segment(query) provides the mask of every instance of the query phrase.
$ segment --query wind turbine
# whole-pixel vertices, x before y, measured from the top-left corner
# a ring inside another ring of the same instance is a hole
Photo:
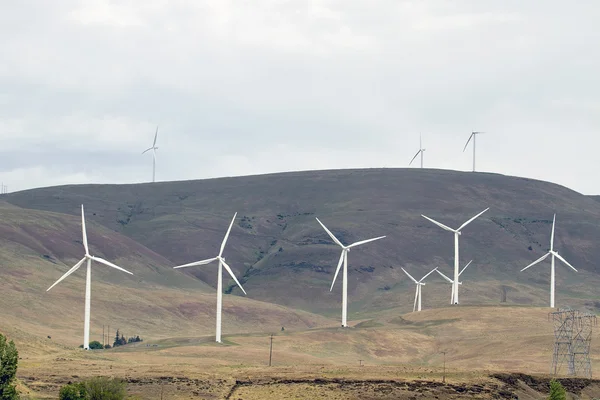
[[[84,258],[80,260],[77,264],[68,271],[50,287],[46,290],[49,291],[60,282],[79,269],[84,262],[87,261],[86,285],[85,300],[84,334],[84,341],[83,346],[85,350],[89,350],[90,324],[91,294],[91,262],[94,261],[119,270],[132,275],[132,273],[124,269],[101,258],[90,255],[89,252],[86,229],[84,211],[83,204],[81,209],[82,215],[82,230],[83,244],[85,252]]]
[[[452,288],[451,299],[450,304],[453,304],[454,294],[455,284],[454,286],[454,281],[438,270],[437,269],[438,274],[439,274],[447,281],[452,284]],[[459,278],[467,268],[472,262],[474,260],[471,260],[459,273]],[[459,280],[458,285],[462,285],[462,281],[461,283]]]
[[[409,167],[417,157],[418,156],[420,155],[420,167],[423,168],[423,161],[424,151],[427,150],[423,148],[422,143],[422,139],[420,134],[420,141],[419,150],[415,155],[409,164]]]
[[[216,342],[221,343],[221,331],[222,309],[222,268],[224,267],[240,288],[244,294],[247,294],[235,276],[233,272],[222,256],[224,249],[237,214],[236,212],[230,224],[221,246],[218,256],[209,259],[174,267],[175,269],[205,265],[218,260],[217,300],[216,323]]]
[[[153,184],[155,181],[156,161],[156,150],[159,148],[156,146],[157,140],[158,130],[158,126],[157,126],[155,135],[152,147],[149,148],[142,153],[143,154],[144,154],[149,151],[152,150],[153,158],[153,170],[152,180]]]
[[[417,307],[417,311],[421,312],[421,294],[422,286],[426,284],[421,282],[427,278],[427,277],[435,271],[437,271],[438,267],[435,268],[425,275],[422,279],[418,281],[409,274],[405,269],[401,267],[401,268],[404,272],[416,285],[416,291],[414,304],[413,309],[413,313]],[[417,302],[418,304],[418,309],[417,306]]]
[[[550,307],[553,308],[555,307],[555,257],[562,261],[566,265],[572,269],[576,272],[578,272],[575,268],[554,250],[554,242],[555,230],[556,214],[554,214],[550,245],[550,251],[537,260],[521,270],[521,272],[545,260],[548,256],[552,255],[551,262],[551,273],[550,296]]]
[[[342,308],[342,327],[347,327],[347,288],[348,280],[347,273],[348,253],[351,248],[374,241],[387,237],[385,236],[360,241],[347,246],[344,246],[328,229],[318,218],[315,218],[335,243],[339,245],[342,249],[341,255],[337,267],[330,290],[331,292],[334,285],[342,264],[344,265],[343,271]]]
[[[465,151],[472,138],[473,140],[473,172],[475,172],[476,168],[476,136],[480,134],[482,134],[485,132],[481,132],[476,131],[472,132],[467,141],[463,150],[463,152]]]
[[[443,229],[454,233],[455,239],[455,248],[454,269],[454,273],[453,304],[459,304],[458,297],[458,289],[459,267],[459,237],[463,229],[473,221],[484,213],[490,209],[486,207],[486,209],[469,220],[462,225],[457,229],[453,229],[434,220],[424,215],[421,216],[428,220],[437,225]]]

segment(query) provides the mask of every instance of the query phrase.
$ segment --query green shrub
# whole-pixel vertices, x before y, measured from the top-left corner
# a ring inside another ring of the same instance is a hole
[[[553,379],[550,383],[550,395],[548,399],[551,400],[565,400],[567,399],[565,390],[560,382]]]
[[[118,378],[96,377],[84,382],[89,400],[121,400],[125,399],[126,393],[126,382]]]
[[[15,400],[19,398],[14,381],[17,369],[18,359],[18,353],[15,345],[13,341],[7,342],[6,337],[0,333],[0,400]]]
[[[59,400],[122,400],[126,398],[126,382],[121,379],[104,377],[95,377],[83,382],[77,383],[72,383],[64,386],[60,389],[59,396]]]
[[[93,350],[102,349],[105,347],[99,342],[97,341],[93,341],[89,343],[89,349]]]
[[[74,383],[72,384],[68,384],[64,386],[60,389],[59,396],[60,400],[88,400],[86,388],[84,383]]]

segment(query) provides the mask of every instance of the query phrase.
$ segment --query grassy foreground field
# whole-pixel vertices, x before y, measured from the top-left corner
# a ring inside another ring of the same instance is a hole
[[[365,320],[352,322],[352,327],[345,329],[330,326],[274,332],[273,367],[268,368],[270,331],[225,336],[225,344],[216,344],[210,336],[189,337],[149,338],[144,342],[116,349],[86,352],[48,339],[0,325],[19,347],[21,357],[18,374],[24,397],[37,399],[56,398],[60,385],[97,375],[121,377],[128,380],[130,394],[143,399],[283,399],[385,399],[420,398],[424,399],[501,398],[542,399],[552,356],[553,332],[547,308],[505,307],[470,307],[460,306],[404,315],[388,310]],[[600,382],[566,381],[579,399],[591,399],[600,394]],[[600,368],[600,344],[595,331],[592,352],[594,370]],[[443,351],[446,351],[447,383],[442,384]],[[519,372],[538,376],[534,378],[519,376]]]

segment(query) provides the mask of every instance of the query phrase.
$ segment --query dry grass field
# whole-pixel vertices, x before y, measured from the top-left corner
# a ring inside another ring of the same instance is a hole
[[[269,331],[226,335],[224,344],[215,344],[211,336],[179,336],[155,338],[116,349],[85,352],[70,345],[0,325],[19,347],[21,358],[19,372],[21,387],[27,398],[37,399],[56,398],[58,389],[67,382],[100,375],[121,377],[128,380],[130,395],[145,399],[164,399],[283,399],[369,399],[424,398],[454,399],[471,398],[490,399],[499,393],[518,393],[520,399],[539,399],[540,392],[520,383],[511,389],[506,383],[490,376],[495,373],[524,373],[542,377],[548,373],[552,354],[553,332],[547,308],[503,307],[469,307],[461,306],[400,315],[390,309],[370,320],[354,321],[348,329],[329,326],[275,332],[273,343],[273,366],[269,369]],[[596,331],[593,343],[593,366],[597,371],[600,367],[600,336]],[[579,399],[589,399],[600,392],[598,381],[579,391]],[[446,351],[447,385],[441,385],[443,358],[442,351]]]

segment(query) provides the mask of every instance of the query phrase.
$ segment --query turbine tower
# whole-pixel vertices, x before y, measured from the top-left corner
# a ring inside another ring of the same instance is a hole
[[[68,271],[46,291],[50,290],[60,282],[79,269],[84,262],[87,261],[86,285],[85,300],[84,334],[84,339],[83,348],[89,351],[90,323],[91,295],[91,262],[94,261],[124,272],[128,274],[133,275],[132,273],[124,269],[101,258],[93,256],[89,254],[89,249],[87,237],[83,204],[81,208],[82,214],[82,230],[83,244],[85,251],[84,258],[79,261],[75,266]]]
[[[428,220],[437,225],[443,229],[454,233],[455,239],[455,253],[454,262],[453,299],[453,304],[459,304],[458,288],[459,268],[459,236],[461,235],[461,231],[468,225],[484,213],[490,209],[486,207],[486,209],[469,220],[462,225],[457,229],[453,229],[434,220],[424,215],[421,216]]]
[[[553,308],[555,307],[555,257],[562,261],[566,265],[572,269],[576,272],[578,272],[575,268],[554,250],[555,225],[556,219],[556,214],[554,214],[553,222],[550,245],[550,249],[548,253],[521,270],[521,272],[545,260],[548,256],[552,255],[551,262],[551,273],[550,296],[550,307]]]
[[[422,282],[431,274],[435,271],[437,271],[438,267],[435,268],[427,274],[420,280],[418,281],[409,274],[405,269],[401,267],[401,268],[404,272],[416,285],[416,291],[414,303],[413,307],[413,311],[414,313],[416,308],[419,313],[421,310],[421,303],[422,305],[421,298],[422,287],[426,284]],[[417,306],[418,303],[418,308]]]
[[[473,131],[469,137],[463,150],[463,152],[465,151],[472,138],[473,140],[473,172],[477,171],[476,170],[476,136],[480,134],[482,134],[485,132],[481,132]]]
[[[218,260],[217,294],[216,328],[216,342],[221,344],[221,331],[222,309],[222,298],[223,294],[222,285],[222,269],[224,267],[236,283],[240,288],[244,294],[247,294],[229,266],[222,255],[231,230],[237,214],[236,212],[233,218],[222,243],[218,256],[209,259],[174,267],[176,269],[197,266],[205,265]]]
[[[438,274],[439,274],[447,281],[452,284],[451,299],[450,304],[453,304],[454,294],[454,287],[455,289],[454,281],[438,270],[437,269]],[[474,260],[471,260],[459,273],[459,278],[467,268],[472,262]],[[462,286],[462,282],[459,281],[457,284]]]
[[[156,146],[157,140],[158,130],[158,126],[157,126],[153,143],[152,147],[149,148],[142,153],[143,154],[144,154],[149,151],[152,150],[153,160],[153,168],[152,180],[153,184],[155,181],[156,161],[156,150],[159,148]]]
[[[344,246],[328,229],[318,218],[316,218],[319,223],[335,243],[339,245],[342,249],[341,255],[337,267],[330,290],[332,290],[341,267],[343,262],[344,268],[343,267],[342,310],[342,327],[347,327],[347,290],[348,280],[347,273],[348,253],[351,248],[374,241],[385,238],[385,236],[360,241],[347,246]]]
[[[415,155],[409,164],[409,167],[417,157],[418,156],[420,155],[420,166],[421,170],[423,168],[423,164],[424,152],[426,149],[423,148],[422,143],[422,139],[420,134],[420,141],[419,150]]]

